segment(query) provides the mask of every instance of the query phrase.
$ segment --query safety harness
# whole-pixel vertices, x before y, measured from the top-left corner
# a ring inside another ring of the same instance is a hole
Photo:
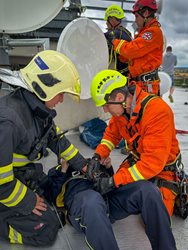
[[[67,180],[63,185],[61,191],[57,197],[56,200],[56,206],[59,207],[64,207],[64,197],[67,185],[70,181],[78,179],[87,179],[87,177],[79,171],[73,171],[71,175],[72,175],[71,177],[67,179]]]
[[[183,162],[182,164],[181,158],[181,154],[179,153],[176,158],[174,162],[167,164],[163,170],[164,171],[169,171],[174,172],[175,176],[175,181],[173,181],[155,178],[155,182],[158,187],[164,187],[171,190],[176,196],[174,208],[174,214],[186,219],[188,215],[188,177],[185,172]]]
[[[152,87],[155,83],[155,81],[157,86],[160,79],[158,73],[158,69],[155,69],[155,70],[145,73],[135,77],[130,76],[129,81],[129,82],[133,81],[138,82],[140,83],[137,83],[142,89],[149,93],[152,93],[153,90]]]
[[[128,65],[127,61],[126,63],[122,63],[122,65],[124,64],[125,67],[121,69],[118,69],[117,67],[118,62],[116,61],[120,60],[116,57],[118,57],[113,48],[113,46],[109,46],[112,47],[109,50],[109,61],[108,68],[114,68],[112,69],[117,70],[122,74],[126,76],[128,75]],[[113,28],[119,31],[119,33],[118,37],[114,37],[118,39],[123,39],[123,33],[126,33],[128,38],[129,38],[131,42],[132,39],[131,34],[127,29],[122,26],[118,26],[120,27],[115,27]]]
[[[175,204],[174,209],[174,214],[178,215],[184,219],[186,219],[188,215],[188,177],[185,173],[184,168],[184,166],[181,160],[181,155],[182,154],[178,153],[176,158],[173,162],[169,163],[164,167],[163,171],[170,171],[174,173],[175,175],[175,181],[166,180],[161,178],[155,177],[149,180],[154,183],[160,188],[160,187],[164,187],[172,191],[176,196]],[[128,161],[131,167],[132,166],[140,159],[140,156],[137,151],[138,143],[137,143],[140,137],[140,132],[139,134],[140,129],[139,122],[141,119],[145,109],[148,103],[152,100],[160,97],[153,95],[149,95],[141,102],[141,106],[137,113],[132,114],[135,118],[132,123],[128,127],[129,134],[131,135],[130,139],[127,141],[129,146],[130,151],[130,155],[124,160],[128,160]]]
[[[138,143],[138,141],[140,137],[140,127],[139,123],[141,119],[146,107],[150,101],[156,98],[158,98],[158,96],[154,95],[148,95],[150,96],[146,96],[142,101],[140,105],[137,105],[137,107],[135,107],[134,111],[132,114],[130,122],[126,127],[127,131],[127,134],[131,136],[130,137],[127,141],[129,151],[134,155],[135,155],[136,159],[139,159],[140,157],[140,156],[137,151]],[[138,99],[142,91],[141,89],[137,96],[137,100]]]
[[[137,81],[141,81],[145,83],[153,81],[159,80],[158,69],[155,69],[155,70],[142,74],[139,76],[131,78],[132,80]]]

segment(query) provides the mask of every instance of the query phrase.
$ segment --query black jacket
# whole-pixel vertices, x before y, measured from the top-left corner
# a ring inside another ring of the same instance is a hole
[[[25,185],[22,182],[15,178],[14,169],[29,164],[27,163],[35,162],[42,157],[45,148],[49,148],[56,154],[58,158],[63,158],[69,162],[74,169],[80,170],[85,166],[87,161],[69,141],[63,133],[57,134],[53,119],[56,115],[56,111],[47,108],[42,101],[41,101],[32,93],[22,88],[19,88],[6,96],[0,98],[0,203],[22,214],[29,214],[34,209],[36,202],[36,195]],[[40,148],[39,152],[36,155],[36,148]],[[41,138],[43,139],[41,144]]]
[[[133,39],[132,38],[131,34],[127,29],[122,26],[118,26],[117,28],[110,30],[109,30],[105,33],[104,34],[106,38],[108,46],[109,52],[109,68],[114,69],[118,71],[123,74],[123,75],[128,76],[128,63],[124,63],[120,61],[119,56],[113,49],[113,46],[111,42],[112,36],[114,40],[115,39],[120,39],[125,40],[129,42]],[[114,64],[116,65],[113,65]]]

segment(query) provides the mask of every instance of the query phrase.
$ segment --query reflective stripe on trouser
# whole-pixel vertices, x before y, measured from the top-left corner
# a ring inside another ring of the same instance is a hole
[[[48,204],[47,211],[43,212],[43,216],[38,216],[32,213],[28,215],[19,215],[10,209],[1,204],[0,205],[0,238],[8,241],[12,243],[24,244],[36,246],[45,246],[49,245],[53,243],[56,237],[58,230],[59,226],[59,222],[55,213],[51,209]]]
[[[110,216],[112,220],[119,220],[127,217],[132,214],[141,214],[143,221],[145,225],[145,230],[148,237],[152,246],[152,250],[176,250],[175,241],[172,232],[170,222],[170,218],[162,200],[162,198],[159,189],[152,183],[148,181],[136,181],[138,182],[131,183],[119,188],[114,191],[110,192],[108,196],[109,200],[109,210]]]
[[[106,250],[112,249],[117,250],[119,249],[114,235],[110,221],[107,215],[107,208],[105,203],[101,195],[93,190],[87,190],[80,192],[75,195],[73,201],[69,210],[69,214],[68,218],[74,228],[85,233],[85,237],[87,246],[91,249],[97,250],[101,249]]]

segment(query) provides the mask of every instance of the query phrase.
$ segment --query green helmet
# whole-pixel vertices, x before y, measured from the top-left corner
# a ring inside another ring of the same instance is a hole
[[[90,88],[91,95],[94,102],[95,102],[96,106],[102,106],[107,103],[106,102],[105,98],[106,96],[111,94],[113,90],[123,87],[125,87],[127,83],[127,78],[117,71],[115,70],[103,70],[96,74],[92,81]]]
[[[104,20],[107,21],[109,17],[116,17],[118,19],[123,19],[125,17],[123,9],[119,6],[117,5],[112,5],[110,6],[106,9],[105,14]]]

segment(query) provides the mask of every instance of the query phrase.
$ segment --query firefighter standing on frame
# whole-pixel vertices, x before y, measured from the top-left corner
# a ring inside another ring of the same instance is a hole
[[[109,64],[108,68],[110,69],[114,69],[126,76],[128,76],[128,63],[126,62],[121,62],[120,58],[122,57],[116,53],[113,49],[113,46],[111,42],[111,36],[112,36],[117,39],[122,39],[128,41],[129,43],[132,39],[131,33],[122,25],[122,20],[125,18],[124,11],[120,6],[116,5],[111,5],[106,9],[105,14],[104,20],[106,21],[107,28],[107,32],[104,33],[105,37],[106,37],[109,51]]]
[[[147,92],[155,94],[160,95],[159,83],[160,81],[158,74],[158,69],[162,63],[163,49],[163,35],[161,30],[160,25],[155,16],[158,7],[157,6],[156,0],[137,0],[133,6],[133,10],[132,11],[135,16],[135,21],[137,28],[138,33],[136,34],[134,39],[130,42],[123,40],[115,39],[115,37],[111,37],[111,41],[113,45],[114,49],[116,53],[120,54],[122,62],[124,57],[124,61],[128,61],[129,66],[128,67],[130,73],[129,78],[129,82],[135,81],[137,85],[138,85]]]

